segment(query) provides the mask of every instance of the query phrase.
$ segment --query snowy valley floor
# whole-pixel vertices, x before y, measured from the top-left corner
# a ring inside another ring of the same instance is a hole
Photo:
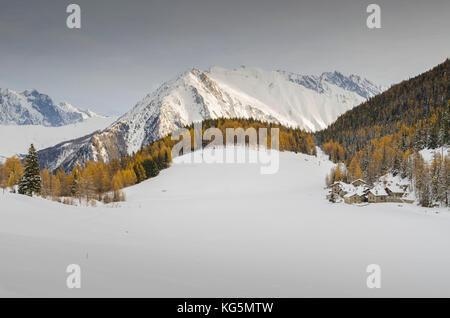
[[[326,159],[291,153],[280,153],[280,171],[273,175],[261,175],[257,165],[197,164],[175,164],[155,178],[125,190],[128,200],[119,206],[72,207],[41,199],[0,193],[0,296],[57,296],[68,297],[91,296],[191,297],[269,297],[358,296],[362,297],[399,296],[450,296],[450,214],[448,209],[425,209],[413,205],[388,203],[359,206],[328,203],[325,198],[324,177],[332,165]],[[80,264],[82,289],[67,289],[66,284],[66,267],[70,264]],[[378,263],[381,267],[381,289],[367,289],[366,284],[366,266]]]

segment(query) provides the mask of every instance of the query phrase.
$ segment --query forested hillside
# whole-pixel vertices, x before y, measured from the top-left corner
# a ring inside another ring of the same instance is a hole
[[[402,147],[407,148],[421,149],[425,147],[432,148],[449,143],[450,116],[449,91],[449,74],[450,62],[448,58],[445,62],[435,67],[431,70],[413,78],[402,82],[393,86],[385,92],[371,98],[366,102],[345,113],[326,129],[319,132],[316,135],[319,144],[323,144],[331,140],[336,141],[345,149],[345,159],[351,157],[355,152],[365,147],[370,140],[398,132],[406,127],[413,129],[403,136]]]
[[[315,137],[332,161],[345,163],[346,168],[336,168],[327,179],[327,183],[340,180],[349,181],[359,178],[364,178],[371,184],[386,173],[398,174],[411,180],[419,202],[426,207],[437,203],[448,205],[450,194],[450,161],[447,153],[437,154],[431,164],[427,164],[418,152],[423,148],[448,147],[450,140],[450,131],[449,61],[448,59],[443,63],[416,77],[393,86],[385,92],[372,98],[366,102],[347,112],[326,129],[317,133]]]

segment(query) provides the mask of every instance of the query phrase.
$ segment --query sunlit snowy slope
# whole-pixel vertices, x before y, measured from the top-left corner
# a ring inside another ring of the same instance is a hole
[[[389,203],[360,206],[330,203],[325,200],[324,179],[332,164],[323,157],[317,158],[301,154],[280,153],[279,173],[262,176],[257,164],[175,164],[155,178],[126,189],[127,199],[121,206],[71,207],[41,199],[0,193],[0,296],[86,296],[237,297],[359,296],[364,297],[395,296],[450,296],[450,218],[448,210],[421,208],[413,205]],[[77,290],[66,289],[66,267],[70,264],[80,264],[82,271],[82,288]],[[381,289],[367,289],[366,284],[366,267],[370,264],[381,265]]]

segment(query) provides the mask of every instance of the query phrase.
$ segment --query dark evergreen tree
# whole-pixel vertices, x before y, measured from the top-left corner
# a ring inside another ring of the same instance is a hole
[[[159,174],[159,170],[157,165],[154,160],[150,159],[146,159],[142,162],[142,166],[143,166],[147,177],[150,178],[157,176]]]
[[[19,193],[31,196],[34,194],[32,193],[39,194],[41,191],[41,181],[40,170],[38,162],[38,156],[33,144],[32,143],[29,149],[28,154],[25,159],[24,166],[24,172],[21,180],[19,184]]]
[[[70,191],[72,196],[76,196],[77,194],[78,185],[79,177],[78,169],[74,169],[73,174],[72,184],[70,186]]]

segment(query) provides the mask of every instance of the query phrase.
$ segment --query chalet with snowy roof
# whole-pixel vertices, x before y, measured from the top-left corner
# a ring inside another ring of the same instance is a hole
[[[361,203],[367,201],[365,193],[367,189],[366,189],[365,185],[361,185],[357,187],[353,187],[353,189],[349,192],[343,196],[344,200],[344,202],[350,204],[357,203]]]
[[[346,203],[350,204],[367,202],[372,203],[390,202],[407,203],[413,203],[414,199],[407,190],[408,186],[401,180],[386,176],[379,179],[382,181],[376,183],[373,187],[370,187],[364,180],[360,179],[355,180],[350,184],[341,181],[335,182],[329,186],[330,190],[327,197],[330,201],[335,202],[342,200]]]
[[[367,190],[366,195],[367,193],[367,198],[369,203],[375,203],[384,202],[388,202],[388,194],[384,188],[382,186],[378,185],[371,189]]]
[[[349,193],[351,194],[346,194],[344,197],[344,202],[348,204],[360,203],[364,202],[365,197],[363,196],[361,196],[355,193]]]
[[[344,182],[338,181],[330,185],[331,191],[334,194],[342,197],[349,192],[352,191],[352,186]]]
[[[405,191],[400,187],[396,185],[389,185],[385,187],[385,190],[390,197],[399,198],[403,197],[405,193]]]

